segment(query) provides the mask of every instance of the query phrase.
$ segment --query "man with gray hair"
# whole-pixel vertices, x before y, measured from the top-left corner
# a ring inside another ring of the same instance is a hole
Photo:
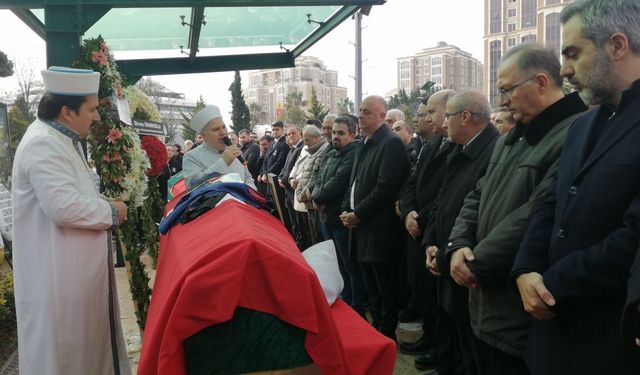
[[[523,358],[532,319],[523,311],[520,298],[508,279],[519,245],[525,234],[534,207],[545,199],[552,181],[556,178],[558,161],[567,131],[571,124],[586,107],[576,93],[564,97],[559,62],[555,52],[536,44],[522,44],[509,50],[503,57],[498,70],[499,104],[508,108],[518,122],[515,129],[497,141],[486,175],[478,183],[475,189],[466,196],[464,205],[456,220],[445,249],[445,256],[450,262],[450,273],[455,282],[469,289],[469,309],[471,326],[476,337],[480,373],[494,375],[529,374]],[[459,116],[463,113],[451,113],[448,117]]]
[[[478,361],[474,335],[469,322],[468,299],[468,290],[456,284],[449,275],[449,265],[442,249],[446,247],[449,235],[466,196],[476,186],[477,182],[485,173],[498,136],[498,131],[490,122],[490,106],[486,98],[482,93],[472,90],[465,90],[455,95],[447,102],[444,126],[448,132],[449,141],[457,145],[448,157],[442,185],[430,214],[421,246],[427,251],[427,265],[431,272],[437,276],[438,305],[441,309],[440,323],[451,327],[453,332],[452,343],[454,354],[453,358],[462,358],[462,364],[457,361],[449,365],[449,372],[440,373],[455,374],[476,375],[480,373],[476,365]]]
[[[314,125],[307,125],[303,128],[302,135],[304,142],[307,147],[308,157],[303,171],[296,187],[295,195],[299,202],[306,205],[308,213],[308,219],[310,235],[310,241],[309,246],[316,244],[322,236],[321,229],[318,216],[311,199],[314,186],[321,167],[322,161],[328,147],[328,142],[323,136],[319,128]]]
[[[536,210],[513,267],[512,276],[516,281],[525,310],[535,318],[526,357],[530,370],[537,375],[610,374],[623,375],[640,374],[640,349],[634,346],[634,338],[630,331],[620,335],[620,321],[624,307],[630,268],[636,256],[640,237],[640,148],[640,5],[637,0],[579,0],[565,8],[561,14],[563,26],[562,51],[564,60],[561,72],[587,103],[596,107],[578,119],[569,130],[559,164],[557,177],[551,186],[549,197]]]
[[[322,131],[324,136],[326,140],[330,143],[332,142],[332,131],[333,125],[335,121],[338,116],[334,114],[327,114],[324,118],[322,124]]]
[[[384,122],[387,126],[391,129],[394,123],[398,121],[403,121],[405,120],[405,116],[403,112],[399,109],[390,109],[387,113]]]

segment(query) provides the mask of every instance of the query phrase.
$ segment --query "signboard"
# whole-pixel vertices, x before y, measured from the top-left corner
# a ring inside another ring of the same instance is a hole
[[[13,223],[12,218],[12,203],[11,192],[4,187],[4,185],[0,184],[0,232],[4,238],[12,242],[12,227]]]
[[[144,121],[132,119],[133,124],[133,128],[141,135],[167,136],[167,130],[165,124],[146,120]]]

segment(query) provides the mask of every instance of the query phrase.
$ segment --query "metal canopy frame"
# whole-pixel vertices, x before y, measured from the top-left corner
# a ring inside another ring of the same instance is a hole
[[[224,71],[291,67],[295,66],[295,59],[359,9],[384,4],[386,0],[0,0],[0,9],[9,9],[46,42],[47,65],[71,66],[79,55],[83,34],[113,8],[158,8],[191,7],[191,12],[188,45],[188,57],[180,58],[163,58],[124,60],[117,61],[121,71],[132,83],[147,75],[156,75],[217,72]],[[273,7],[275,6],[342,6],[331,17],[319,23],[319,27],[301,41],[291,50],[283,49],[283,52],[216,56],[197,56],[199,42],[205,7]],[[41,22],[29,9],[44,9],[45,23]]]

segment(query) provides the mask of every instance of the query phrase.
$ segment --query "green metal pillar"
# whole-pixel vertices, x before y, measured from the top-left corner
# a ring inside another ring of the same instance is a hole
[[[110,7],[102,6],[85,6],[77,4],[78,5],[46,5],[44,9],[45,11],[45,32],[46,46],[47,66],[72,66],[79,56],[82,40],[82,35],[96,22],[105,14],[110,10]]]

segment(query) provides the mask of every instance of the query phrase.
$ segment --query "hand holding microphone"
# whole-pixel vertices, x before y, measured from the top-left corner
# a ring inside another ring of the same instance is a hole
[[[236,145],[232,145],[232,143],[229,137],[225,136],[223,139],[223,143],[228,146],[223,153],[223,157],[225,161],[228,165],[231,165],[234,156],[244,165],[246,165],[246,161],[243,157],[240,149]],[[227,157],[224,156],[227,155]]]

